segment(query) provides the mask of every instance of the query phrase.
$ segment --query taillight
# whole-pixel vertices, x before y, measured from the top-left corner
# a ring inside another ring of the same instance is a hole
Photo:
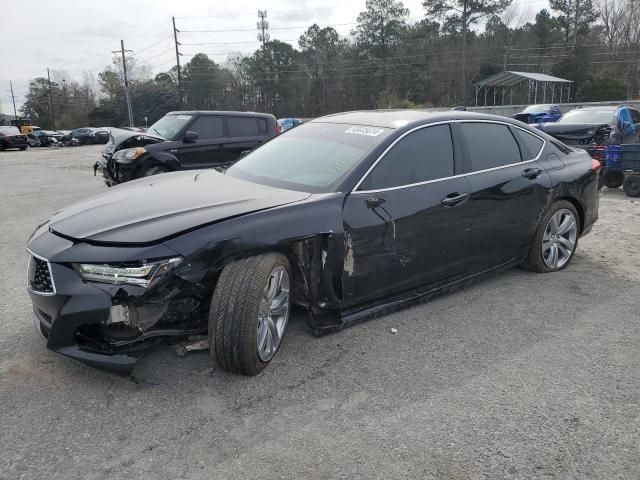
[[[277,135],[282,133],[282,129],[281,129],[280,125],[277,124],[275,130]]]
[[[596,172],[600,170],[602,166],[599,160],[592,159],[592,163],[591,166],[592,170],[596,171]]]

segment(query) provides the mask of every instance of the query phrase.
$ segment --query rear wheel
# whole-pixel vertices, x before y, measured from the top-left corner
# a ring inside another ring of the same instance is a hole
[[[609,188],[618,188],[623,185],[625,177],[623,172],[618,170],[608,170],[603,173],[603,181],[605,186]]]
[[[154,166],[152,166],[148,168],[143,172],[142,176],[146,177],[155,175],[168,172],[169,171],[166,167],[158,165]]]
[[[215,357],[220,367],[230,372],[248,375],[256,375],[266,367],[280,347],[291,310],[290,289],[291,270],[287,258],[280,254],[271,253],[240,260],[228,265],[222,271],[213,294],[209,316],[208,332],[211,355]]]
[[[552,205],[542,219],[535,234],[528,257],[523,264],[525,268],[537,272],[544,273],[562,270],[568,265],[574,254],[577,247],[580,228],[579,217],[575,208],[569,201],[561,200]]]
[[[623,189],[626,194],[631,197],[640,197],[640,175],[628,175],[624,181],[623,185]]]

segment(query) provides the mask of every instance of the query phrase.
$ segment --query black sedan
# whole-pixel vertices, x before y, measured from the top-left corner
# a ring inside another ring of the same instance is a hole
[[[11,149],[16,148],[22,150],[26,150],[29,146],[28,140],[26,136],[22,134],[18,128],[14,126],[0,126],[0,150]]]
[[[173,172],[132,181],[63,210],[38,227],[27,244],[30,257],[28,281],[37,327],[52,350],[92,365],[125,374],[131,372],[136,359],[126,352],[137,344],[161,337],[208,335],[209,347],[223,369],[252,376],[267,366],[280,346],[293,304],[307,309],[314,333],[323,334],[464,285],[487,275],[519,264],[535,272],[553,272],[566,268],[576,251],[579,237],[589,232],[598,216],[597,176],[600,165],[581,150],[567,147],[536,130],[506,118],[462,112],[376,111],[339,114],[316,119],[297,127],[254,150],[222,174],[214,170]]]

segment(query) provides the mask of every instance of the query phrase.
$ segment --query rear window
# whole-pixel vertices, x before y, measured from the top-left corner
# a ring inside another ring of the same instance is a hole
[[[568,112],[559,119],[557,123],[560,124],[613,124],[615,112],[610,109],[596,110],[576,109]]]
[[[512,164],[517,163],[521,161],[520,151],[517,143],[509,128],[505,125],[489,123],[464,123],[460,126],[467,144],[467,149],[472,172],[480,171]]]
[[[13,126],[0,126],[0,134],[7,136],[20,135],[21,133],[17,127]]]
[[[246,137],[257,136],[259,135],[258,122],[256,118],[244,118],[232,117],[227,120],[228,121],[229,135],[231,137]]]
[[[536,136],[532,134],[518,128],[514,128],[513,130],[518,138],[525,149],[522,153],[522,160],[529,160],[537,157],[541,150],[544,144],[543,140]]]

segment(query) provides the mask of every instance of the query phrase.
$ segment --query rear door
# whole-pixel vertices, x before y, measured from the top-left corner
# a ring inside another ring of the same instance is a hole
[[[532,238],[534,227],[547,202],[551,179],[538,159],[545,143],[540,137],[522,129],[505,124],[490,122],[462,122],[455,124],[464,148],[465,168],[471,191],[470,197],[466,207],[471,219],[470,234],[470,267],[476,273],[507,262],[523,255]]]
[[[396,141],[346,199],[343,211],[343,218],[346,237],[346,256],[343,280],[345,299],[351,306],[429,284],[434,284],[462,276],[466,273],[468,229],[470,219],[465,204],[469,191],[466,178],[455,176],[460,150],[454,146],[449,123],[418,128]]]
[[[224,146],[229,162],[234,162],[240,157],[242,153],[251,150],[262,143],[265,138],[267,130],[267,122],[265,118],[249,117],[226,117],[227,129],[227,139]]]
[[[198,134],[197,140],[191,143],[183,142],[178,145],[176,155],[179,159],[183,169],[194,169],[212,167],[224,164],[227,160],[227,154],[222,146],[224,142],[224,126],[223,117],[210,115],[201,115],[194,120],[185,130],[192,131]]]

